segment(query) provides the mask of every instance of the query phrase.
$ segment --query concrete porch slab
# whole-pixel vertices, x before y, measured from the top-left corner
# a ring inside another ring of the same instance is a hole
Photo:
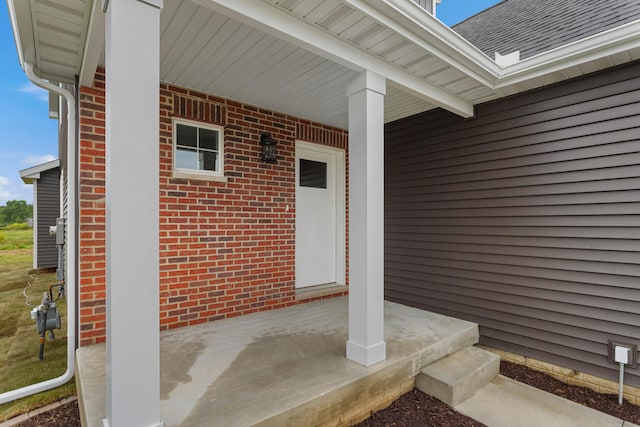
[[[359,365],[345,358],[348,317],[348,298],[344,297],[316,302],[168,331],[161,333],[161,416],[166,426],[331,425],[343,425],[366,418],[370,412],[386,405],[413,386],[415,377],[422,367],[477,342],[478,330],[475,324],[385,301],[385,338],[387,345],[387,360],[368,368]],[[97,345],[78,349],[76,379],[82,418],[84,427],[101,427],[105,412],[105,345]],[[135,398],[135,378],[132,378],[132,398]]]

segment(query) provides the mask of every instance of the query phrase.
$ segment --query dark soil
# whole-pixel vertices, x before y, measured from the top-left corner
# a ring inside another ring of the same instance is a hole
[[[395,400],[388,408],[373,414],[370,418],[357,425],[362,427],[487,427],[474,420],[456,412],[452,408],[440,401],[415,389]],[[617,402],[617,394],[601,394],[584,387],[569,385],[553,378],[548,375],[523,366],[502,361],[500,370],[501,374],[508,377],[616,417],[640,425],[640,407],[633,405],[626,401],[620,406]],[[15,427],[80,427],[79,414],[77,401],[73,401],[20,423]]]
[[[30,418],[16,425],[15,427],[81,427],[79,410],[77,400],[73,400],[73,401],[66,403],[51,410]]]
[[[618,404],[618,394],[601,394],[585,387],[575,386],[569,385],[550,376],[541,372],[530,369],[524,366],[508,362],[502,361],[500,369],[501,374],[523,383],[528,384],[532,386],[610,415],[636,424],[640,424],[640,407],[623,400],[622,406]]]
[[[487,427],[481,423],[454,411],[451,407],[437,399],[426,394],[415,388],[413,390],[403,395],[388,407],[380,411],[375,413],[369,418],[356,426],[359,427],[451,427]]]
[[[401,427],[418,426],[449,427],[458,426],[467,427],[484,425],[474,420],[455,412],[452,408],[440,401],[421,392],[414,388],[412,391],[402,396],[387,408],[374,414],[368,419],[361,423],[358,427],[396,426]],[[624,401],[622,405],[618,405],[618,396],[614,394],[600,394],[588,388],[566,384],[544,373],[513,363],[501,361],[500,373],[505,376],[586,406],[636,424],[640,423],[640,407]]]

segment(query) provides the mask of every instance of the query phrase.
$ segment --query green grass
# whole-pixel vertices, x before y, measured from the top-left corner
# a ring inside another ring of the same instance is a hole
[[[24,229],[22,225],[18,224],[14,224],[0,229],[0,251],[13,250],[18,249],[32,249],[33,245],[33,230],[29,228]],[[0,253],[0,257],[3,255]]]
[[[48,286],[56,283],[55,273],[40,273],[32,271],[32,251],[23,249],[0,250],[0,393],[63,375],[66,369],[66,300],[60,299],[57,304],[62,316],[62,330],[55,330],[56,338],[53,342],[47,338],[44,351],[44,360],[40,361],[38,357],[39,347],[39,338],[35,323],[30,317],[31,306],[38,306]],[[73,381],[53,390],[0,405],[0,422],[30,410],[58,400],[64,397],[75,394],[75,386]]]

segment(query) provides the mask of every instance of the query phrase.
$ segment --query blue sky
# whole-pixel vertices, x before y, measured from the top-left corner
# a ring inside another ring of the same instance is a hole
[[[57,158],[57,123],[48,117],[48,104],[46,92],[33,85],[21,70],[18,60],[7,9],[6,1],[0,1],[0,88],[0,157],[0,205],[4,205],[7,200],[26,200],[32,204],[33,194],[32,186],[23,184],[19,176],[19,170]]]
[[[5,0],[0,2],[0,130],[0,203],[1,207],[8,200],[25,200],[32,204],[33,194],[32,186],[23,184],[19,176],[19,170],[49,161],[57,158],[57,126],[56,121],[48,118],[48,105],[46,92],[33,85],[26,77],[19,64]],[[437,9],[437,17],[447,25],[453,25],[478,12],[499,2],[499,0],[443,0]]]
[[[500,2],[502,0],[442,0],[436,9],[436,14],[437,18],[449,26],[452,26],[475,14],[492,6]]]

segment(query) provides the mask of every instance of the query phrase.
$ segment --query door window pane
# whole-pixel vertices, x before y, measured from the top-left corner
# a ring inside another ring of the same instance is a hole
[[[321,162],[304,159],[300,159],[299,170],[300,181],[299,185],[302,187],[327,188],[327,165],[325,162]]]

